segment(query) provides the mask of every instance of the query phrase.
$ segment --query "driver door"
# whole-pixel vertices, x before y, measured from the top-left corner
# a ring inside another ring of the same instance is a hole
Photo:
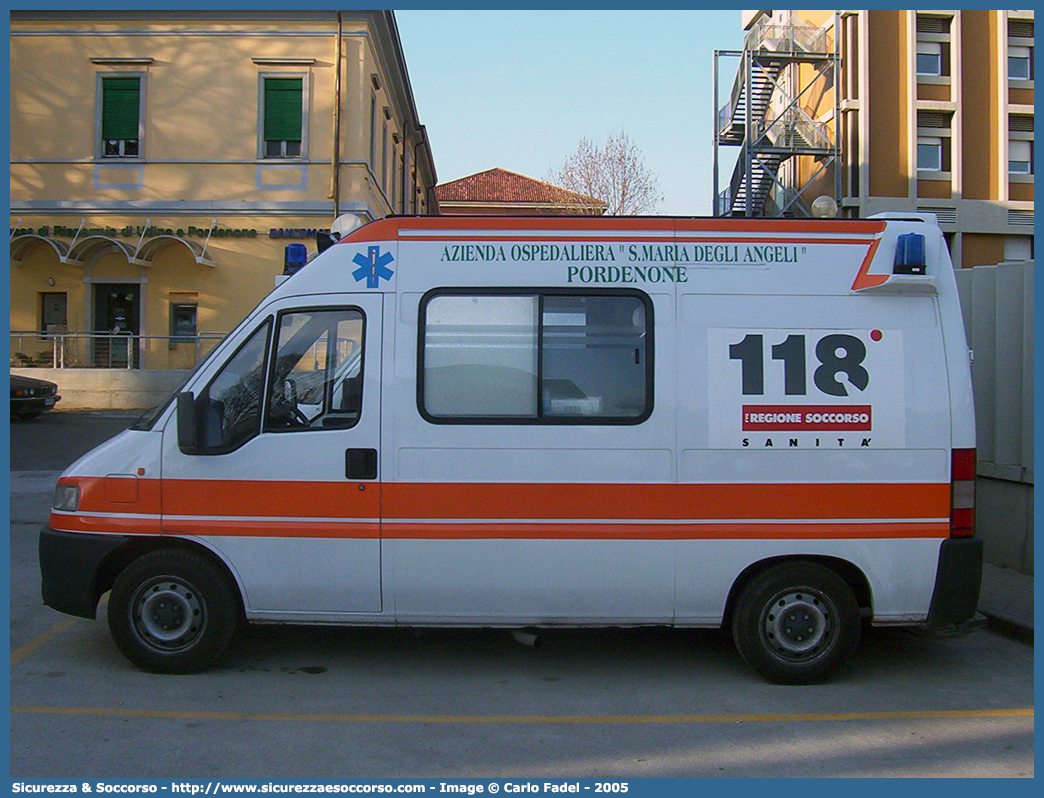
[[[381,613],[379,449],[380,443],[382,295],[324,295],[322,305],[310,306],[291,299],[280,300],[243,335],[225,362],[200,375],[193,390],[201,432],[200,453],[188,454],[179,449],[176,431],[164,435],[163,533],[200,536],[227,561],[241,584],[248,613],[255,618],[307,619],[331,613]]]

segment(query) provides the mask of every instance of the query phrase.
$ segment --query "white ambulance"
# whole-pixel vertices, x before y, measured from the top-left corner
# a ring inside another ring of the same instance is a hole
[[[932,216],[836,220],[409,217],[384,220],[357,228],[279,285],[215,350],[167,405],[80,459],[59,479],[53,510],[39,541],[44,601],[64,613],[93,618],[104,592],[111,635],[125,656],[148,671],[203,669],[223,652],[238,622],[524,628],[655,625],[728,628],[746,662],[772,681],[813,682],[835,672],[856,650],[861,624],[953,626],[974,617],[981,573],[981,541],[974,538],[975,441],[969,357],[951,262]]]

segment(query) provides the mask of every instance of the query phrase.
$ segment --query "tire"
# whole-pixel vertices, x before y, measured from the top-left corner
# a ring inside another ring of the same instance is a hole
[[[107,614],[110,631],[116,645],[127,659],[145,670],[158,673],[191,673],[207,668],[225,650],[236,628],[239,613],[233,586],[215,564],[197,553],[178,548],[151,552],[134,561],[121,572],[112,589]]]
[[[836,573],[824,566],[809,562],[789,562],[770,567],[751,580],[740,593],[733,615],[732,632],[735,643],[744,660],[766,679],[779,684],[810,684],[822,681],[837,671],[854,653],[860,637],[860,618],[858,605],[851,589]]]

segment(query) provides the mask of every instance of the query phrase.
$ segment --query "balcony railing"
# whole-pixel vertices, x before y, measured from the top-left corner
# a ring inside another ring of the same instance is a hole
[[[828,29],[815,27],[794,15],[791,22],[782,24],[773,22],[768,18],[761,19],[753,26],[745,38],[744,49],[751,50],[790,53],[827,54],[831,51],[828,35]]]
[[[39,331],[10,331],[10,366],[21,368],[63,368],[192,369],[225,337],[225,333],[198,333],[192,336],[152,336],[82,332],[43,333]]]

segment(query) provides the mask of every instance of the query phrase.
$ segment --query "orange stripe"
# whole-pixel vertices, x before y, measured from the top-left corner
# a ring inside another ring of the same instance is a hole
[[[652,538],[667,539],[749,537],[940,537],[948,534],[948,525],[928,520],[950,517],[950,484],[608,484],[266,482],[214,480],[171,480],[164,482],[164,533],[363,538],[378,538],[382,530],[377,522],[352,522],[343,518],[397,519],[384,525],[385,537],[571,537],[617,539]],[[109,504],[104,511],[82,506],[82,511],[111,513],[103,517],[51,515],[53,528],[71,531],[159,534],[159,520],[119,517],[123,514],[153,515],[135,504]],[[692,518],[708,519],[697,523],[663,524],[658,521],[688,522]],[[902,524],[889,520],[912,519]],[[800,523],[805,519],[824,523]]]
[[[564,242],[595,243],[604,245],[627,244],[641,245],[648,244],[667,243],[683,245],[694,244],[794,244],[829,245],[871,245],[875,240],[868,239],[835,239],[783,237],[777,236],[739,237],[705,237],[680,239],[671,233],[634,239],[618,238],[596,240],[588,236],[582,236],[566,233],[552,237],[527,237],[522,234],[507,237],[495,234],[464,235],[456,231],[448,231],[444,233],[434,231],[431,236],[411,236],[403,241],[462,242],[485,241],[499,242],[521,240],[533,242],[559,243]]]
[[[625,232],[629,231],[702,232],[800,233],[818,235],[831,233],[861,235],[881,233],[885,228],[884,221],[850,220],[821,220],[813,221],[652,217],[606,217],[602,218],[580,217],[467,217],[442,218],[437,217],[403,218],[387,219],[372,223],[349,235],[338,244],[349,244],[373,241],[390,241],[399,239],[400,231],[411,230],[455,231],[464,230],[515,230],[604,231]]]
[[[240,516],[310,518],[316,519],[354,517],[376,518],[380,516],[381,482],[242,481],[222,480],[165,480],[163,487],[163,516]]]
[[[380,517],[383,491],[383,516],[395,518],[660,518],[681,520],[693,517],[732,519],[775,518],[820,518],[943,517],[949,515],[949,484],[580,484],[502,483],[377,483],[282,481],[166,480],[163,484],[163,511],[166,516],[240,516],[309,518]],[[138,480],[140,501],[131,505],[103,501],[102,478],[81,478],[81,510],[88,512],[159,514],[159,480]]]
[[[179,519],[164,522],[163,533],[206,536],[269,537],[315,539],[484,540],[782,540],[947,538],[950,526],[944,523],[750,523],[641,524],[637,523],[604,524],[579,522],[574,524],[548,523],[387,523],[279,522],[256,520]],[[158,535],[160,531],[158,522],[114,517],[52,516],[51,528],[75,532]]]
[[[686,520],[694,517],[727,520],[780,519],[816,519],[949,518],[950,484],[678,484],[390,483],[383,484],[383,517],[399,519],[643,519]]]
[[[878,239],[871,243],[868,252],[854,281],[851,290],[859,290],[877,286],[882,284],[887,281],[889,275],[872,275],[868,274],[872,262],[881,241]]]

